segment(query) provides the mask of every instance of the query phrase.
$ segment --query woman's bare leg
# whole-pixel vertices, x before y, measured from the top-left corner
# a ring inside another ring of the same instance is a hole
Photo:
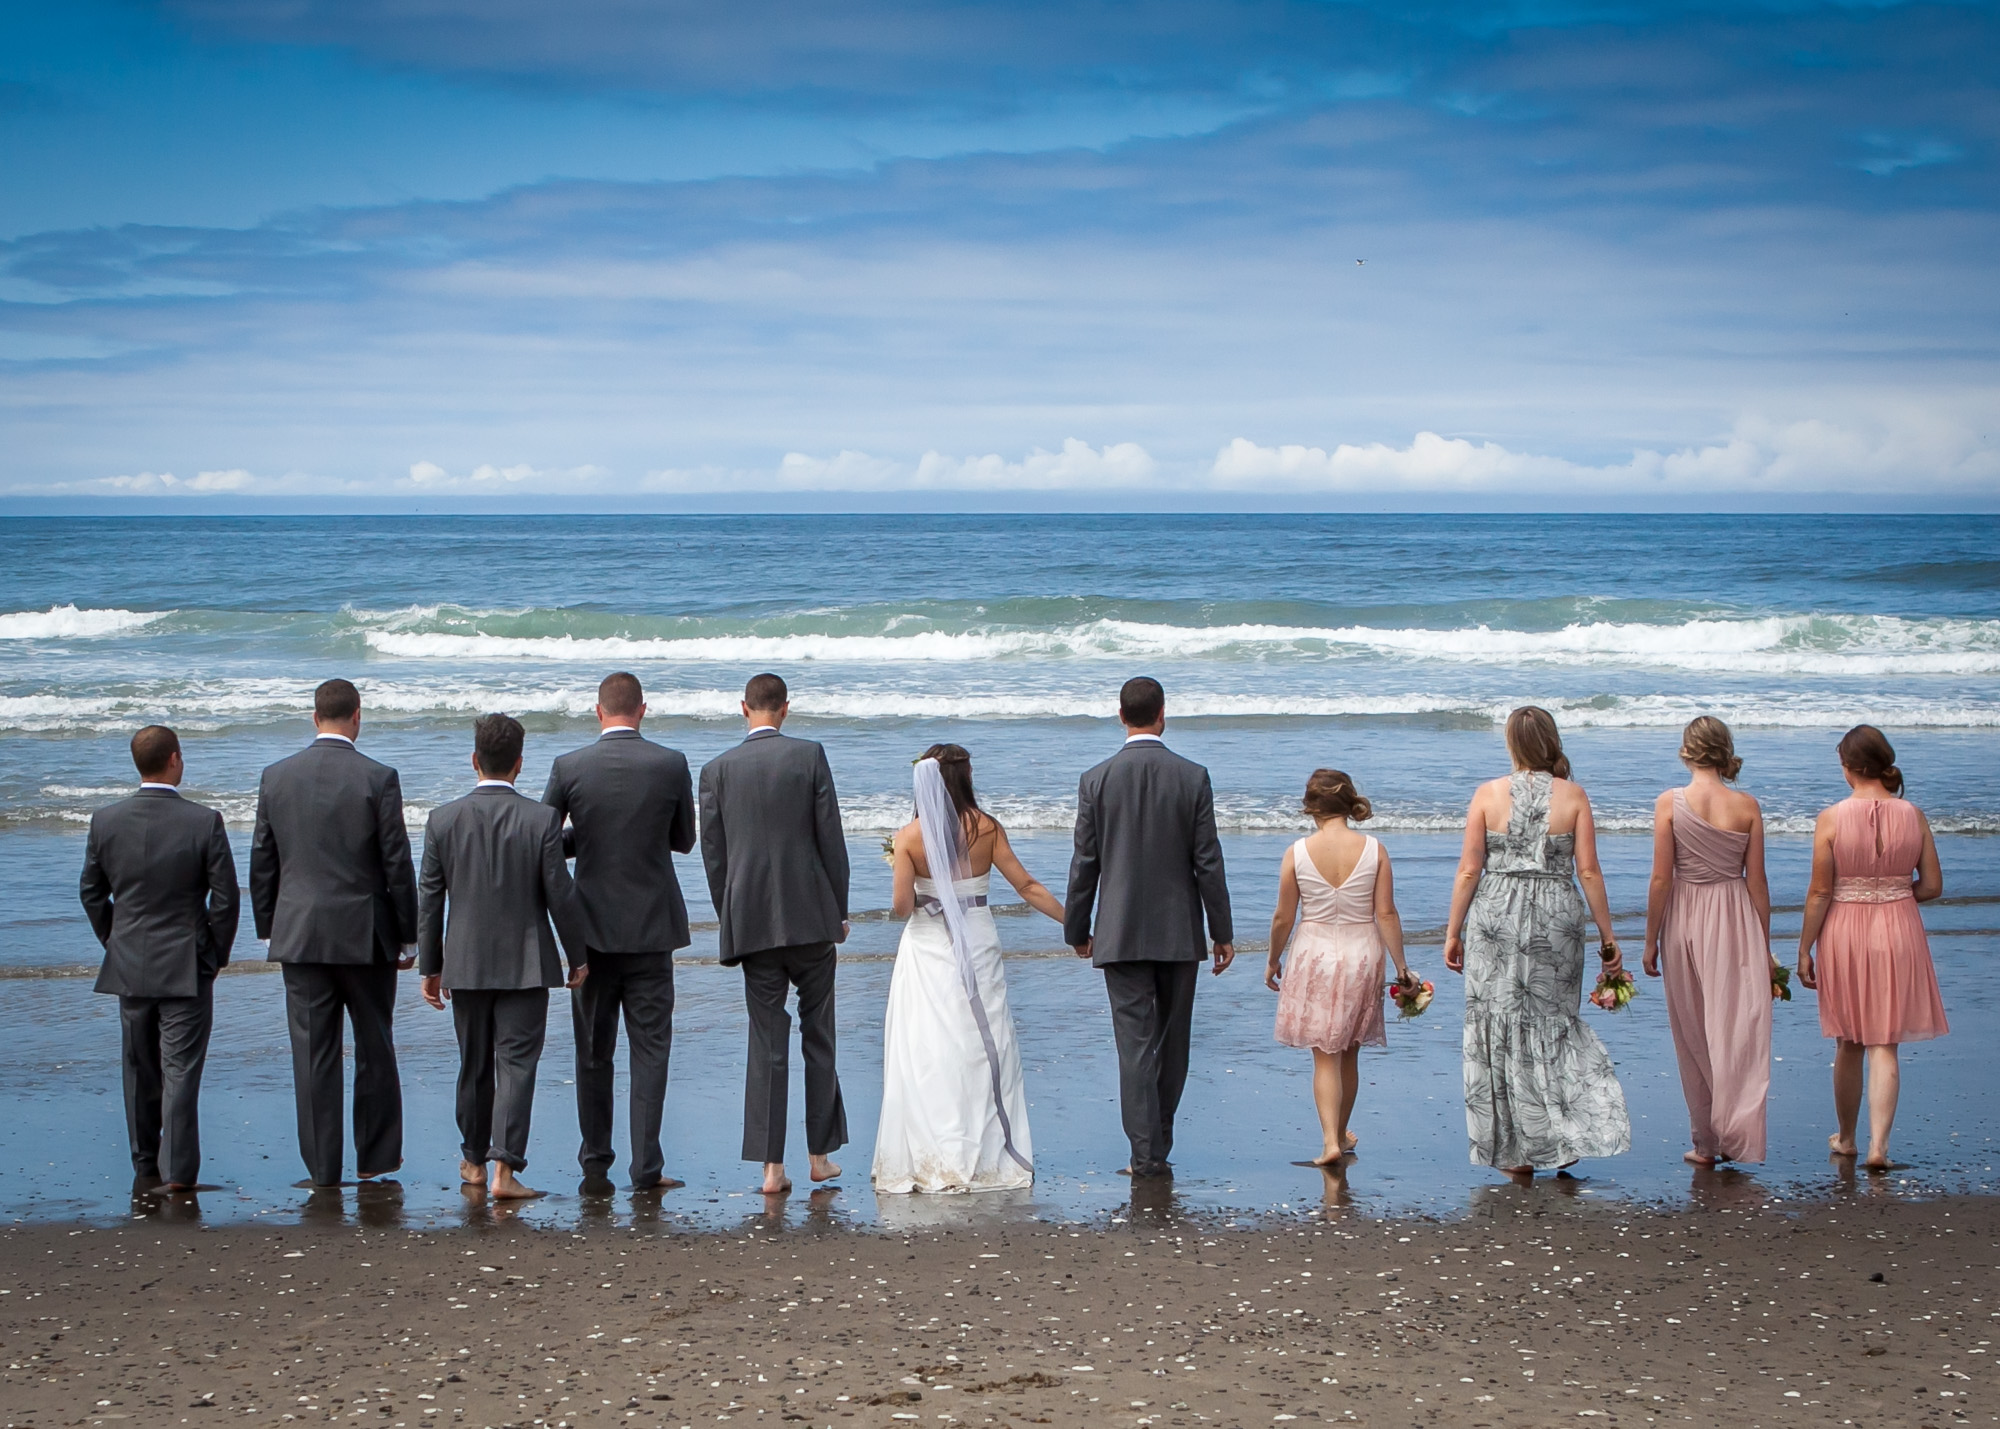
[[[1856,1155],[1856,1129],[1863,1088],[1864,1064],[1864,1047],[1841,1038],[1837,1043],[1833,1074],[1833,1087],[1838,1131],[1828,1139],[1830,1148],[1836,1155],[1851,1156]]]
[[[1339,1054],[1342,1083],[1338,1122],[1339,1146],[1344,1150],[1352,1150],[1359,1139],[1348,1129],[1358,1092],[1358,1069],[1359,1043]]]
[[[1314,1071],[1313,1083],[1315,1106],[1322,1128],[1323,1152],[1313,1159],[1314,1164],[1325,1165],[1339,1162],[1345,1150],[1339,1139],[1345,1121],[1342,1112],[1344,1092],[1342,1081],[1340,1056],[1313,1049]]]
[[[1889,1141],[1899,1098],[1900,1084],[1899,1054],[1897,1044],[1872,1045],[1866,1049],[1868,1096],[1870,1115],[1870,1144],[1866,1165],[1871,1168],[1885,1169],[1890,1166]]]

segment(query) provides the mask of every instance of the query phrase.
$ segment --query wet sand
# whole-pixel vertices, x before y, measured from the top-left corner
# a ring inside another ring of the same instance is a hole
[[[1674,1212],[1592,1200],[1546,1181],[1492,1198],[1455,1220],[1373,1220],[1336,1204],[1286,1222],[1235,1230],[1141,1197],[1103,1230],[1021,1223],[905,1235],[844,1230],[809,1206],[692,1236],[655,1223],[561,1231],[493,1212],[439,1232],[337,1225],[207,1227],[166,1217],[114,1226],[27,1225],[0,1231],[0,1326],[6,1425],[367,1423],[501,1426],[897,1423],[1190,1425],[1313,1422],[1487,1426],[1571,1423],[1950,1425],[2000,1420],[1993,1387],[2000,1199],[1869,1197],[1773,1208],[1755,1196]]]

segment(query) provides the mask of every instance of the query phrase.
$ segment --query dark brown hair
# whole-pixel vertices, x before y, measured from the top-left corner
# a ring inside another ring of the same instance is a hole
[[[1703,715],[1691,720],[1685,727],[1678,757],[1692,767],[1714,769],[1727,781],[1736,781],[1744,761],[1735,754],[1732,734],[1726,723],[1714,717]]]
[[[744,702],[751,710],[759,712],[775,712],[784,707],[788,701],[788,691],[785,681],[774,673],[761,673],[754,676],[745,684]]]
[[[1862,778],[1878,780],[1891,794],[1902,795],[1904,784],[1902,773],[1895,764],[1895,750],[1881,731],[1872,725],[1861,724],[1848,731],[1838,743],[1838,756],[1843,767]]]
[[[132,738],[130,748],[135,767],[142,780],[149,780],[166,773],[175,755],[180,752],[180,744],[175,730],[161,725],[149,725],[138,730]]]
[[[319,722],[344,722],[359,712],[361,705],[360,695],[355,685],[342,677],[323,681],[316,689],[314,695],[314,719]]]
[[[1343,817],[1359,823],[1370,819],[1373,812],[1371,802],[1357,790],[1350,776],[1344,772],[1328,768],[1319,768],[1310,776],[1302,800],[1304,811],[1316,821]]]
[[[523,727],[518,721],[503,713],[491,713],[479,718],[475,724],[475,758],[479,771],[488,777],[503,778],[510,776],[522,758],[525,736]]]
[[[1549,773],[1558,779],[1571,778],[1571,764],[1564,753],[1561,739],[1554,717],[1542,707],[1524,706],[1511,711],[1505,726],[1505,740],[1511,756],[1523,769]]]
[[[615,672],[601,680],[596,701],[607,714],[622,717],[638,714],[644,704],[642,687],[637,677],[627,672]]]
[[[957,744],[941,743],[929,747],[919,758],[937,760],[943,783],[951,799],[960,823],[961,838],[968,845],[978,837],[985,820],[989,818],[979,806],[972,777],[970,752]]]
[[[1165,700],[1163,686],[1154,678],[1141,676],[1129,680],[1121,687],[1119,718],[1127,728],[1143,728],[1157,722],[1163,713]]]

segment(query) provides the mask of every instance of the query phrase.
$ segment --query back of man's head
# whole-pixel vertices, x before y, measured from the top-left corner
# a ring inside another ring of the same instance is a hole
[[[1164,711],[1164,689],[1158,681],[1149,677],[1136,677],[1125,682],[1120,691],[1120,720],[1127,728],[1143,728],[1152,726],[1160,720]]]
[[[784,708],[788,700],[788,691],[785,681],[774,673],[762,673],[752,677],[746,684],[743,701],[751,711],[762,713],[774,713]]]
[[[642,687],[636,676],[627,672],[616,672],[604,678],[599,687],[597,701],[604,715],[623,718],[639,715],[644,703]]]
[[[314,695],[314,717],[316,724],[343,723],[353,718],[360,711],[361,699],[357,687],[347,679],[335,678],[322,682],[316,689]]]
[[[135,767],[142,780],[153,780],[165,775],[171,768],[174,757],[180,753],[180,743],[174,729],[160,725],[149,725],[136,732],[132,738],[130,748]]]
[[[513,774],[521,761],[525,735],[522,725],[512,717],[503,713],[491,713],[479,718],[475,725],[475,759],[480,773],[491,778],[507,778]]]

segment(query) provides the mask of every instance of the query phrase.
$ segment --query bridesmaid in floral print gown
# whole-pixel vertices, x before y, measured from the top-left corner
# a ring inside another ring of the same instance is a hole
[[[1518,1175],[1625,1152],[1631,1144],[1626,1104],[1608,1052],[1580,1018],[1585,962],[1585,901],[1576,888],[1579,877],[1600,937],[1602,972],[1622,970],[1597,857],[1589,800],[1573,782],[1554,719],[1542,708],[1524,707],[1510,714],[1505,733],[1515,772],[1482,786],[1471,803],[1446,937],[1445,964],[1466,977],[1463,1073],[1471,1161]]]

